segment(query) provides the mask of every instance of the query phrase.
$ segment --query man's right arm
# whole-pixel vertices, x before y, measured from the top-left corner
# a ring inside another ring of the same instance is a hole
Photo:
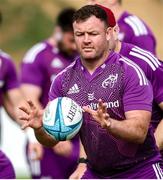
[[[43,145],[47,147],[53,147],[59,142],[56,140],[53,139],[55,138],[52,138],[49,134],[48,135],[42,127],[38,129],[36,129],[34,130],[35,134],[36,137],[39,142]]]
[[[25,122],[22,127],[22,129],[25,129],[29,127],[33,128],[37,139],[39,142],[45,146],[50,147],[52,147],[58,143],[59,142],[54,139],[48,134],[47,134],[43,128],[43,124],[42,120],[43,116],[43,110],[38,108],[34,104],[31,100],[28,100],[27,102],[28,106],[20,106],[19,108],[22,112],[23,113],[19,119],[20,120]]]
[[[21,117],[19,119],[25,122],[22,128],[24,129],[28,127],[30,127],[34,129],[37,140],[42,144],[49,147],[52,147],[58,143],[59,142],[55,140],[48,134],[47,134],[43,128],[43,124],[42,120],[43,116],[43,110],[37,107],[37,105],[35,105],[33,101],[29,100],[27,101],[28,105],[29,106],[22,106],[21,105],[20,110],[24,111],[21,113],[23,113]],[[62,96],[61,91],[61,86],[60,75],[59,77],[57,76],[53,82],[51,86],[49,96],[50,96],[50,100],[52,100],[60,96]],[[35,96],[34,98],[36,98],[36,93]],[[34,95],[32,92],[31,93]],[[37,92],[39,92],[38,90]]]

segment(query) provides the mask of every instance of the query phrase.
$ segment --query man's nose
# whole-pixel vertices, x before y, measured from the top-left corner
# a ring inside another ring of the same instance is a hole
[[[90,38],[88,34],[85,34],[84,37],[84,43],[90,43],[91,42]]]

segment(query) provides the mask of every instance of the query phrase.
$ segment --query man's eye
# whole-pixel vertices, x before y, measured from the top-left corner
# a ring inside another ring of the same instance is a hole
[[[80,33],[76,33],[76,36],[82,36],[84,34]]]
[[[89,34],[95,36],[99,33],[94,32],[94,33]]]

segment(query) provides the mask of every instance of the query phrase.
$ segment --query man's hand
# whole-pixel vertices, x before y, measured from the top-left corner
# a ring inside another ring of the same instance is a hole
[[[107,108],[106,103],[103,103],[101,99],[100,99],[98,103],[98,108],[95,112],[95,110],[93,110],[87,106],[84,106],[83,109],[84,111],[90,114],[91,114],[92,118],[98,122],[99,124],[100,122],[101,127],[104,128],[108,128],[110,126],[110,122],[109,118],[110,118],[109,114],[107,112]]]
[[[36,108],[36,107],[31,100],[29,100],[27,101],[28,105],[29,106],[22,106],[18,108],[24,112],[24,113],[20,118],[19,116],[19,120],[26,121],[22,126],[22,129],[24,129],[28,127],[30,127],[34,129],[38,129],[42,127],[42,122],[43,110],[40,110]]]
[[[70,179],[81,179],[87,169],[87,164],[83,163],[79,163],[76,170],[73,172],[69,178]]]
[[[73,152],[72,153],[73,149],[73,145],[71,141],[62,141],[64,142],[59,142],[58,144],[53,147],[53,149],[55,152],[56,153],[62,156],[69,157]]]

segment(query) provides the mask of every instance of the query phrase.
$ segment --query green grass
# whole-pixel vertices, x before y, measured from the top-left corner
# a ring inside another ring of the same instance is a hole
[[[42,40],[46,38],[52,33],[54,24],[53,20],[41,9],[41,7],[36,4],[34,4],[26,3],[25,5],[21,3],[19,4],[11,4],[7,2],[9,1],[4,1],[4,3],[2,7],[3,19],[3,23],[2,25],[0,35],[1,33],[0,47],[4,50],[12,55],[13,54],[18,53],[25,49],[27,49],[37,42]]]

